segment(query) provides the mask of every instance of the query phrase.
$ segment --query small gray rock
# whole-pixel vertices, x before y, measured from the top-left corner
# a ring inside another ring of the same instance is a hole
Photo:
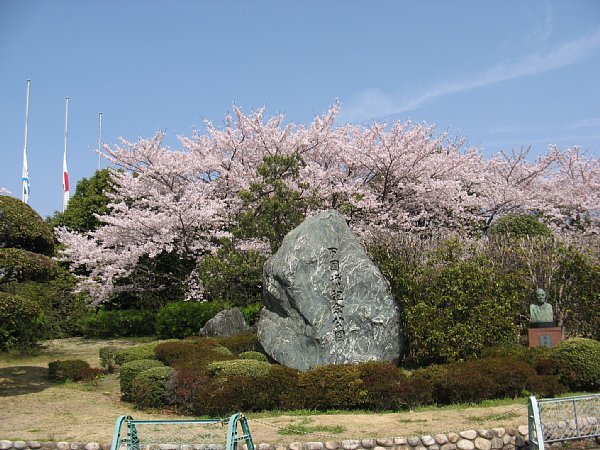
[[[432,436],[428,435],[423,435],[425,436],[421,436],[421,440],[424,446],[428,447],[436,444],[436,442],[434,438]]]
[[[452,443],[445,443],[447,444],[443,444],[440,448],[440,450],[456,450],[456,444]]]
[[[465,439],[472,440],[476,438],[477,436],[477,431],[473,430],[466,430],[468,431],[463,431],[459,433],[461,437]]]
[[[305,450],[322,450],[324,446],[322,442],[307,442],[305,445]]]
[[[0,450],[7,450],[12,448],[13,446],[13,441],[5,440],[0,440]]]
[[[408,445],[412,447],[416,447],[421,446],[422,443],[420,437],[416,436],[410,436],[412,437],[408,437],[407,440]]]
[[[370,449],[374,448],[377,444],[375,439],[365,439],[361,440],[361,446],[365,449]]]
[[[345,450],[354,450],[360,447],[360,441],[358,440],[343,440],[341,444],[342,444],[342,448]]]
[[[474,441],[475,448],[479,450],[490,450],[491,448],[491,440],[483,438],[484,437],[477,437]]]
[[[456,445],[459,450],[474,450],[475,446],[474,446],[473,442],[467,439],[460,439],[456,444]]]
[[[15,441],[13,444],[13,448],[17,450],[22,450],[26,448],[27,448],[27,443],[24,441]]]
[[[199,332],[200,336],[212,336],[224,337],[235,336],[249,331],[249,328],[239,308],[232,308],[232,309],[221,311],[211,319],[207,321],[203,328]]]

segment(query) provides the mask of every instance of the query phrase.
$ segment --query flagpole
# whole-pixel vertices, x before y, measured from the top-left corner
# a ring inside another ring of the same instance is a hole
[[[26,108],[25,117],[25,130],[24,145],[23,156],[22,179],[22,200],[24,203],[28,203],[29,191],[30,190],[29,183],[28,165],[27,158],[28,125],[29,106],[30,90],[30,80],[27,80]]]
[[[98,149],[98,170],[102,169],[101,168],[101,153],[100,155],[102,140],[102,112],[100,112],[99,115],[99,130]]]
[[[67,205],[69,201],[69,185],[68,181],[67,160],[67,148],[68,126],[68,119],[69,99],[70,98],[66,97],[65,121],[64,140],[63,170],[63,213],[66,209]]]

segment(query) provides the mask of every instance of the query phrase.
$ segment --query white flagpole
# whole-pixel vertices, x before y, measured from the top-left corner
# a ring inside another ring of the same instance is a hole
[[[69,191],[69,184],[67,166],[67,148],[68,126],[68,115],[69,99],[70,98],[66,97],[65,125],[64,138],[64,144],[63,167],[63,212],[65,211],[70,198]]]
[[[25,119],[25,130],[24,145],[23,156],[22,179],[22,200],[24,203],[28,203],[30,188],[27,157],[28,126],[29,105],[30,87],[30,80],[27,80],[26,108]]]
[[[98,149],[98,170],[102,169],[101,168],[101,156],[100,154],[102,142],[102,112],[100,112],[99,115],[99,130]]]

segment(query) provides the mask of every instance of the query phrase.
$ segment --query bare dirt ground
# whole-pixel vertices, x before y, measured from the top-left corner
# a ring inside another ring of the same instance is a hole
[[[135,419],[179,419],[184,417],[166,413],[149,413],[136,410],[131,404],[120,401],[117,374],[105,376],[93,385],[84,383],[53,384],[47,380],[47,363],[54,360],[78,358],[86,360],[94,367],[99,367],[98,349],[105,345],[128,346],[136,342],[128,339],[90,340],[75,338],[46,342],[43,353],[32,357],[19,357],[0,355],[0,439],[17,440],[94,442],[107,443],[111,442],[115,421],[119,415],[130,415]],[[327,441],[340,441],[346,439],[387,438],[500,427],[514,427],[527,424],[527,408],[522,400],[500,406],[460,408],[433,408],[425,410],[378,414],[373,413],[283,415],[247,414],[254,443],[284,444],[294,442]],[[304,433],[282,434],[291,426]]]

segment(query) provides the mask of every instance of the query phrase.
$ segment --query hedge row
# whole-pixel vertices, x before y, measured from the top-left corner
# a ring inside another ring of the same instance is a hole
[[[488,399],[516,397],[526,394],[554,397],[570,389],[597,390],[600,386],[600,342],[587,339],[572,339],[551,350],[531,350],[507,347],[490,351],[490,357],[443,365],[434,365],[416,370],[408,375],[393,364],[372,361],[354,365],[327,365],[301,372],[282,366],[269,364],[252,349],[250,355],[231,351],[223,346],[223,340],[207,338],[195,338],[182,341],[165,342],[155,346],[154,353],[161,362],[145,360],[138,365],[161,366],[166,363],[173,370],[154,371],[143,376],[138,383],[142,392],[136,399],[131,395],[130,386],[146,372],[138,368],[134,375],[126,372],[123,396],[130,399],[139,406],[159,406],[159,396],[163,406],[169,405],[184,413],[199,415],[219,415],[239,411],[254,411],[274,409],[310,409],[319,410],[344,409],[395,410],[430,404],[472,403]],[[122,368],[139,367],[133,363],[127,363]]]
[[[227,304],[214,302],[173,302],[167,304],[156,313],[148,310],[100,310],[83,315],[79,322],[83,336],[90,338],[149,336],[155,335],[162,339],[169,339],[173,338],[180,339],[197,334],[207,321],[214,317],[217,313],[229,307]],[[254,317],[260,305],[253,304],[240,308],[246,319]]]

